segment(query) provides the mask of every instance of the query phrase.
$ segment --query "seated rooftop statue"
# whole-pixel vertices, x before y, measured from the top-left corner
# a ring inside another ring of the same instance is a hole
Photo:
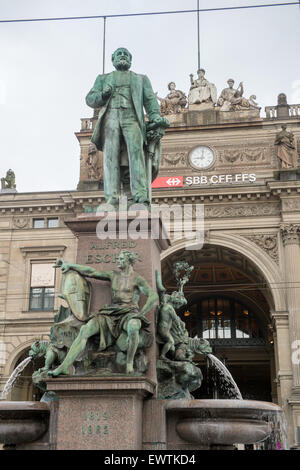
[[[176,89],[176,85],[173,81],[168,84],[169,94],[165,98],[161,98],[157,96],[158,100],[161,102],[160,111],[162,115],[167,115],[181,113],[184,109],[187,103],[187,99],[185,94],[181,91]]]
[[[243,82],[240,83],[237,89],[233,88],[234,83],[234,79],[230,79],[226,82],[228,83],[228,88],[223,89],[219,98],[216,105],[220,106],[220,112],[233,111],[243,111],[251,109],[260,109],[258,105],[255,101],[256,97],[255,95],[251,95],[249,99],[243,97],[244,90],[243,86]]]
[[[194,104],[209,103],[213,106],[217,103],[217,90],[214,84],[210,82],[204,78],[205,73],[205,69],[199,69],[197,73],[198,74],[198,78],[194,80],[193,75],[194,74],[190,74],[190,80],[191,84],[188,99],[189,105]]]

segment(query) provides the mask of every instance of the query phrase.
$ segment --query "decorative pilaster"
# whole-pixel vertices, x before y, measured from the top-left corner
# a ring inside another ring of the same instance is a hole
[[[291,346],[295,340],[300,340],[300,258],[300,252],[299,241],[300,225],[296,224],[281,224],[280,228],[284,247],[285,271],[285,287],[288,311],[289,313],[289,320],[290,342]],[[298,365],[292,363],[293,377],[293,387],[300,388],[300,369]]]
[[[289,317],[288,312],[271,312],[272,316],[272,321],[274,333],[273,336],[276,342],[275,347],[275,352],[276,356],[275,359],[277,372],[276,376],[278,387],[278,396],[280,405],[283,407],[287,405],[287,401],[291,395],[292,383],[292,369],[290,348],[288,347],[290,339],[289,326]]]
[[[289,401],[292,394],[293,380],[294,379],[291,360],[291,351],[289,346],[290,340],[290,335],[289,312],[285,311],[271,311],[273,332],[275,345],[276,380],[278,397],[278,403],[284,411],[289,424],[288,432],[289,442],[293,442],[293,429],[291,415],[291,409],[289,405]]]

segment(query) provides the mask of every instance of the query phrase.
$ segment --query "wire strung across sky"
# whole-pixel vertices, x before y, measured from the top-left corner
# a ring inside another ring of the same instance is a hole
[[[114,14],[83,16],[38,18],[7,19],[0,20],[0,23],[7,23],[30,22],[53,21],[79,20],[100,19],[143,16],[164,15],[176,14],[195,13],[213,12],[222,11],[228,11],[246,9],[264,8],[273,7],[291,6],[296,5],[300,6],[300,0],[294,2],[280,3],[268,4],[256,5],[234,6],[230,7],[208,8],[194,9],[186,10],[166,11],[146,12],[134,13]]]

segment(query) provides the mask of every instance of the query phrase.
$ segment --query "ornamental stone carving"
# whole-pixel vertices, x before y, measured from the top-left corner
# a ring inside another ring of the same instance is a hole
[[[13,227],[19,229],[23,229],[28,227],[29,222],[29,218],[27,217],[14,217],[13,220]]]
[[[246,145],[242,143],[237,147],[230,146],[224,147],[219,149],[219,162],[221,166],[227,167],[233,164],[247,166],[264,166],[276,167],[275,162],[275,147],[271,144],[267,145],[263,142],[256,141],[254,145],[250,144]]]
[[[265,251],[272,259],[277,264],[279,264],[278,242],[278,238],[277,234],[266,234],[263,233],[259,234],[252,235],[252,234],[247,235],[243,235],[243,238],[245,238],[251,241],[257,245]]]
[[[226,205],[220,206],[210,207],[212,206],[205,207],[205,217],[215,218],[222,217],[222,218],[229,217],[238,217],[261,216],[265,216],[278,215],[280,210],[280,203],[268,203],[266,204],[250,204],[231,206]]]
[[[186,167],[187,165],[186,156],[186,152],[179,152],[181,153],[177,153],[163,154],[160,166],[163,167]]]
[[[298,244],[299,242],[299,237],[300,225],[296,224],[281,224],[280,226],[280,230],[283,242],[285,246],[289,244]]]
[[[300,211],[300,198],[296,199],[282,199],[282,207],[284,211],[291,212],[296,211]]]

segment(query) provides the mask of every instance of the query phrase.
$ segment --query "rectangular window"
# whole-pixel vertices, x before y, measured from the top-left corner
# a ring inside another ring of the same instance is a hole
[[[231,338],[231,323],[230,319],[221,319],[220,317],[218,327],[218,338],[224,339],[229,338]]]
[[[33,228],[44,228],[45,224],[45,220],[42,218],[38,219],[33,219]]]
[[[30,310],[45,310],[49,311],[54,309],[54,287],[52,288],[48,288],[43,287],[39,288],[31,288],[30,293]]]
[[[50,228],[55,228],[59,226],[59,222],[58,218],[48,218],[47,221],[47,227]]]
[[[31,265],[31,276],[30,293],[30,297],[29,310],[54,310],[54,297],[55,291],[54,287],[55,279],[55,270],[53,267],[53,263],[35,263]]]

